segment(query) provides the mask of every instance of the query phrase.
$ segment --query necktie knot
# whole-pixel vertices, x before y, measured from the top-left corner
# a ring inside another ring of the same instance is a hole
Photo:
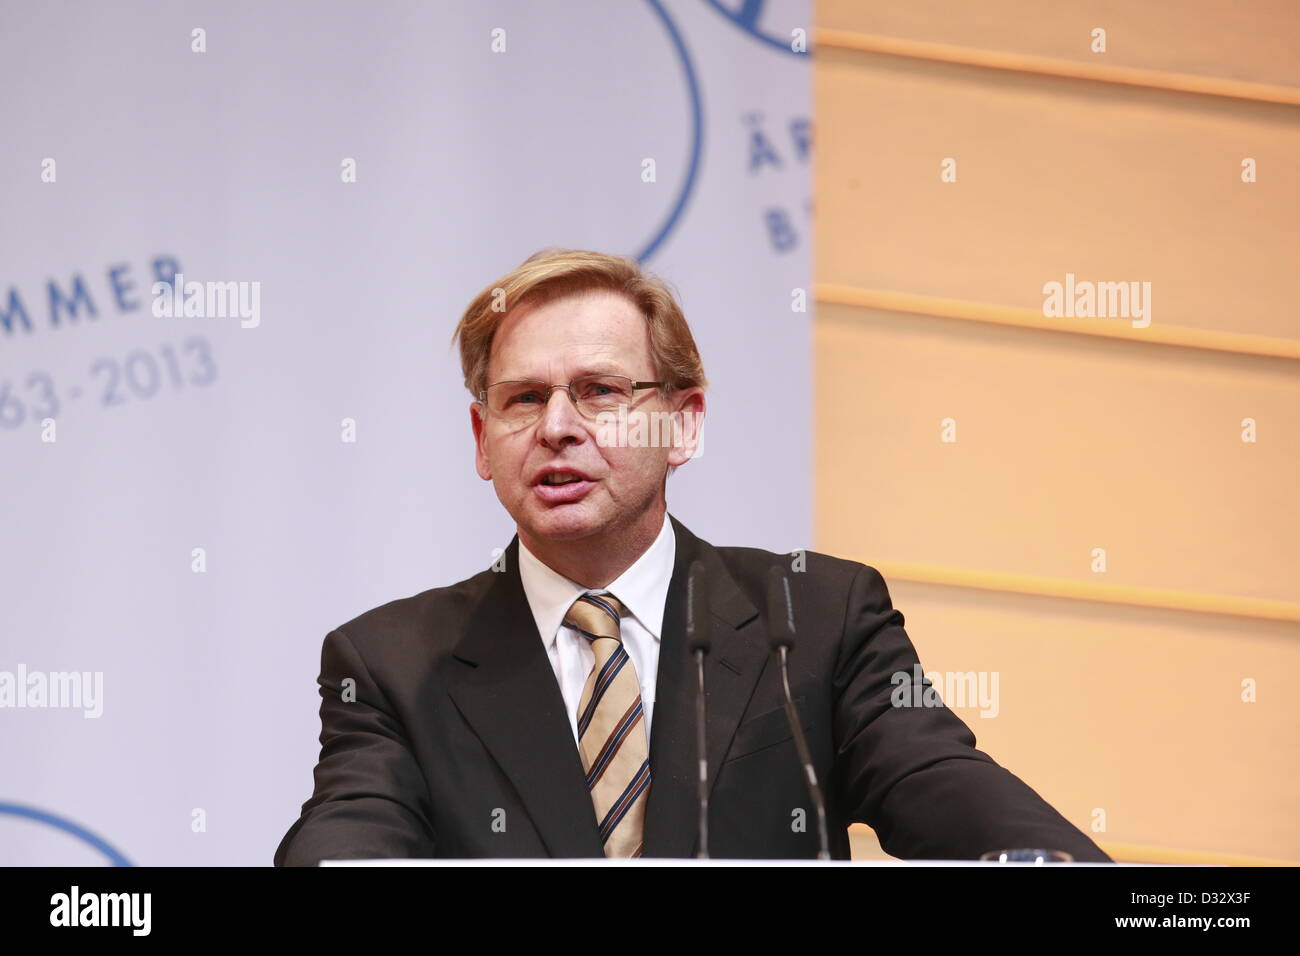
[[[593,594],[587,593],[578,597],[564,617],[564,624],[574,628],[583,634],[589,642],[601,638],[606,638],[621,642],[621,628],[620,619],[626,612],[624,606],[611,594]]]

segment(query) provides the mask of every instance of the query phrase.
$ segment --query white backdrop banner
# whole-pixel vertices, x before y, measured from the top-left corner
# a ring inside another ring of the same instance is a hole
[[[324,633],[368,608],[479,572],[515,528],[474,468],[468,401],[449,335],[477,290],[544,246],[568,246],[635,255],[678,290],[711,381],[704,453],[669,480],[669,510],[707,541],[788,551],[810,545],[810,146],[809,3],[754,0],[584,0],[580,2],[92,3],[3,1],[0,15],[0,458],[5,478],[0,556],[0,864],[266,864],[310,793],[319,727],[316,678]],[[175,304],[152,288],[180,276],[205,285],[205,295]]]

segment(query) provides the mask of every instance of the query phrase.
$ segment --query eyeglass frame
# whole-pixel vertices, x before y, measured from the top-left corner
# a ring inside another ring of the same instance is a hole
[[[579,404],[573,390],[574,383],[583,379],[609,377],[615,377],[627,380],[630,384],[632,393],[640,389],[660,387],[666,390],[670,387],[666,381],[638,381],[629,376],[610,372],[593,372],[577,377],[566,384],[560,383],[550,384],[540,380],[523,379],[503,380],[489,384],[479,392],[478,402],[487,410],[492,411],[486,400],[487,391],[496,385],[509,384],[537,384],[547,393],[547,400],[538,404],[539,411],[535,418],[540,419],[542,413],[549,404],[550,396],[555,388],[565,388],[571,402],[581,417],[589,421],[596,421],[597,417],[587,415]]]

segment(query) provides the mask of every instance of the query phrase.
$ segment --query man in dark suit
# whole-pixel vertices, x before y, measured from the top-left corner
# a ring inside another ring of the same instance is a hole
[[[968,727],[945,706],[917,706],[912,694],[898,694],[898,675],[912,675],[919,661],[880,574],[868,566],[812,552],[791,554],[709,545],[666,512],[665,478],[698,450],[706,384],[694,342],[670,292],[628,260],[590,252],[541,252],[476,297],[458,327],[480,477],[491,481],[519,531],[494,566],[460,583],[375,608],[328,634],[320,676],[322,745],[313,794],[275,852],[276,865],[314,864],[325,858],[689,856],[698,849],[694,663],[685,644],[688,570],[699,561],[710,648],[706,664],[710,855],[720,858],[815,858],[820,841],[806,782],[783,707],[781,676],[770,649],[765,587],[770,567],[787,572],[797,629],[789,676],[818,778],[824,783],[831,853],[849,858],[848,824],[872,825],[885,851],[900,858],[976,858],[990,850],[1030,847],[1064,850],[1080,861],[1109,861],[1101,849],[1017,778],[978,749]],[[619,417],[672,415],[673,441],[640,443],[604,414],[618,409]]]

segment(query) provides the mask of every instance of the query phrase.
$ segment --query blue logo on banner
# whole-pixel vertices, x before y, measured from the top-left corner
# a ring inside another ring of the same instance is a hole
[[[0,803],[0,814],[9,814],[49,825],[82,841],[106,856],[111,866],[128,866],[132,865],[123,854],[99,836],[69,820],[35,808],[16,804]]]
[[[692,118],[691,153],[687,175],[673,207],[657,233],[635,257],[638,262],[643,262],[652,256],[677,224],[692,192],[697,176],[703,144],[703,112],[699,85],[692,61],[678,28],[659,0],[647,0],[661,21],[671,40],[686,78],[691,104]]]
[[[807,52],[794,50],[791,36],[784,37],[765,32],[760,26],[760,22],[764,8],[767,4],[767,0],[742,0],[739,8],[734,11],[725,6],[718,0],[705,1],[724,17],[761,42],[794,56],[806,56]]]

